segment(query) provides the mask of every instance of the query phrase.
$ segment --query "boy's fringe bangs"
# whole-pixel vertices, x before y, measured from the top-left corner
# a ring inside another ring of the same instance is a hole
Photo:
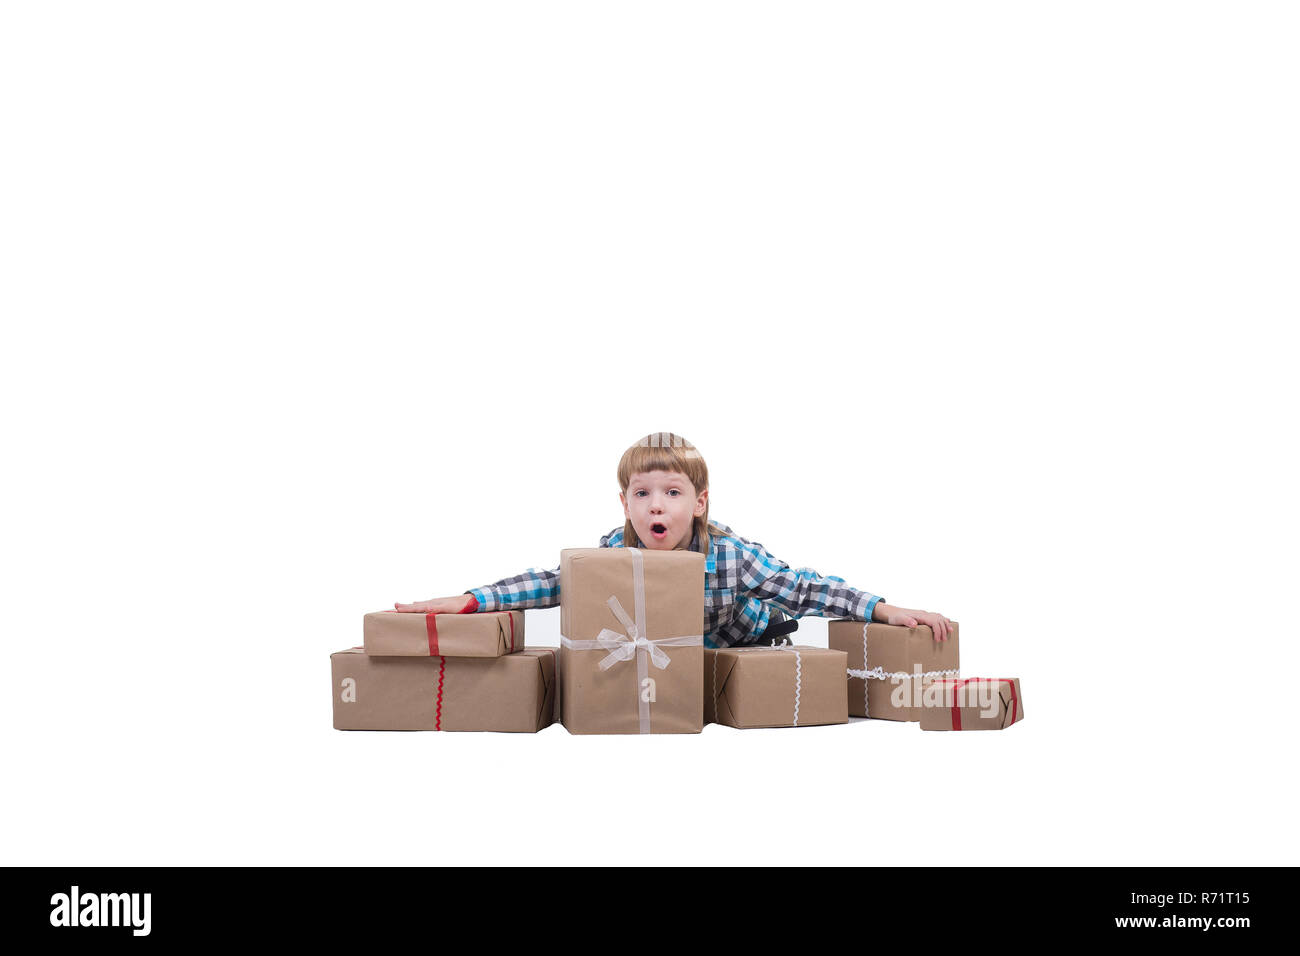
[[[707,485],[707,470],[697,452],[691,457],[680,454],[677,449],[654,447],[633,446],[624,455],[618,470],[618,476],[621,489],[625,494],[628,485],[633,474],[653,471],[663,471],[685,474],[697,490]]]
[[[681,436],[668,432],[659,432],[645,436],[625,451],[618,468],[618,478],[621,491],[625,494],[632,474],[653,471],[664,471],[682,473],[691,481],[697,492],[708,486],[707,466],[697,448]]]

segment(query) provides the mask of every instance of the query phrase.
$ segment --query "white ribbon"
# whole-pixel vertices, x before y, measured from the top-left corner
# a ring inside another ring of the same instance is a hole
[[[878,666],[869,670],[863,670],[851,668],[847,669],[848,676],[866,679],[887,679],[891,675],[886,675],[882,667]]]
[[[952,676],[959,676],[959,669],[952,669],[911,673],[903,671],[885,672],[881,666],[877,666],[868,670],[847,668],[847,676],[865,679],[878,679],[883,680],[913,678],[911,677],[930,678]]]
[[[660,648],[664,646],[681,646],[702,645],[703,633],[650,640],[646,638],[646,618],[643,556],[639,549],[628,548],[633,560],[633,580],[635,620],[628,615],[616,596],[611,595],[606,602],[625,631],[621,633],[604,627],[593,640],[572,640],[562,635],[560,644],[574,650],[606,650],[610,652],[598,663],[602,672],[635,656],[637,663],[637,685],[639,733],[650,734],[649,703],[644,692],[648,671],[648,660],[661,670],[667,668],[672,659]]]
[[[778,646],[778,649],[787,650],[793,652],[795,656],[796,673],[795,674],[795,695],[793,719],[792,726],[797,727],[798,725],[800,700],[801,696],[801,656],[797,648],[796,649],[787,637],[783,646]]]
[[[616,596],[610,596],[607,602],[614,614],[625,627],[626,632],[622,633],[606,628],[601,630],[595,640],[601,647],[611,650],[609,654],[599,662],[600,670],[607,670],[616,663],[631,659],[636,651],[643,650],[649,654],[651,662],[659,669],[666,669],[671,659],[653,642],[648,640],[642,636],[638,627],[626,613]]]
[[[863,710],[863,717],[870,720],[869,707],[869,681],[865,679],[871,672],[864,672],[863,689],[864,687]],[[864,623],[862,632],[863,636],[863,665],[865,669],[869,660],[868,653],[868,623]],[[872,670],[881,670],[881,668],[876,668]],[[871,613],[866,616],[871,617]]]

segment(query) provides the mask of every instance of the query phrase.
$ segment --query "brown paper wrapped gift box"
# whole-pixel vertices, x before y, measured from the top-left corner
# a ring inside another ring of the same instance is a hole
[[[846,723],[848,718],[848,691],[846,682],[847,654],[842,651],[814,647],[785,645],[781,647],[705,648],[705,721],[740,728],[786,727]]]
[[[465,657],[497,657],[524,649],[524,613],[520,611],[495,612],[468,614],[430,614],[384,611],[367,613],[363,621],[363,639],[365,651],[370,656]]]
[[[334,726],[338,730],[418,730],[536,732],[552,724],[557,690],[556,648],[532,648],[495,658],[407,657],[375,657],[355,648],[331,654]]]
[[[828,643],[831,648],[845,651],[848,657],[848,705],[850,715],[905,721],[920,720],[922,686],[936,677],[955,676],[959,668],[958,625],[953,621],[948,641],[936,641],[928,625],[911,628],[858,621],[836,620],[828,624]],[[903,701],[902,707],[894,702],[895,691]]]
[[[990,679],[986,678],[940,678],[929,684],[924,694],[919,718],[921,729],[938,731],[1001,730],[1023,719],[1024,713],[1019,678]]]
[[[564,550],[561,555],[561,634],[560,667],[563,686],[562,723],[573,734],[699,733],[703,725],[703,605],[705,555],[688,551],[665,552],[624,548]]]

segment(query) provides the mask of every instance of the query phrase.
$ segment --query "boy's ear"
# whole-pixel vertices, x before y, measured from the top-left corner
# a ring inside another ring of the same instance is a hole
[[[695,517],[703,516],[706,509],[708,494],[708,489],[706,488],[698,495],[694,513]]]
[[[628,509],[626,498],[624,493],[620,493],[619,496],[620,502],[623,508],[626,519],[630,520],[630,515]]]

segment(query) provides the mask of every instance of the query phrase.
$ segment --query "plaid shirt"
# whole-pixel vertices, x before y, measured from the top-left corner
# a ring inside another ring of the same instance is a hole
[[[708,648],[755,644],[767,628],[775,607],[796,618],[808,615],[868,621],[880,597],[849,587],[840,577],[822,576],[810,568],[795,569],[769,554],[762,545],[734,535],[727,526],[718,524],[727,534],[708,536],[704,606],[704,643]],[[548,570],[536,568],[472,591],[480,612],[557,606],[560,602],[559,568]],[[621,526],[600,539],[599,547],[624,547]],[[691,541],[691,551],[702,552],[697,535]]]

